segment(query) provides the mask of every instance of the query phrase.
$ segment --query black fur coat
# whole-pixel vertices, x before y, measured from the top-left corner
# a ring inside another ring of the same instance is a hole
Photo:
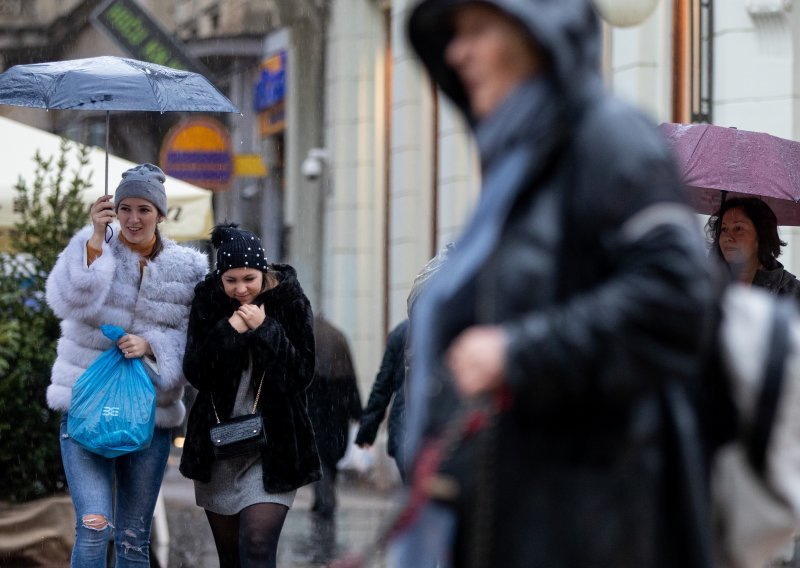
[[[271,265],[272,272],[279,278],[279,285],[255,298],[254,305],[264,305],[267,317],[259,328],[240,334],[227,322],[239,303],[225,295],[217,276],[211,274],[196,287],[190,316],[184,366],[185,377],[199,391],[188,418],[187,433],[179,470],[187,477],[204,482],[210,481],[213,451],[209,435],[210,428],[215,421],[210,395],[212,391],[219,416],[230,416],[241,375],[252,353],[253,363],[252,381],[256,390],[261,376],[265,377],[259,404],[268,443],[262,450],[265,490],[275,493],[291,490],[320,479],[319,460],[312,427],[307,413],[306,390],[314,376],[315,354],[312,311],[293,268],[287,265]]]

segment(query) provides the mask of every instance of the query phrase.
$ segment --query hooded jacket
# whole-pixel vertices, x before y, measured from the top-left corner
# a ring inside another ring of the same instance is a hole
[[[408,38],[436,84],[456,103],[474,129],[481,157],[484,191],[449,261],[417,299],[411,334],[412,364],[407,400],[409,449],[413,452],[449,427],[461,404],[441,360],[449,345],[464,329],[477,324],[501,325],[507,337],[505,382],[513,402],[484,433],[460,444],[442,470],[458,479],[459,494],[453,505],[459,520],[455,550],[456,565],[520,567],[527,566],[594,567],[707,566],[710,560],[703,477],[696,464],[702,463],[688,390],[697,382],[713,297],[702,238],[666,146],[654,127],[635,110],[605,93],[599,73],[599,23],[588,0],[483,0],[522,26],[543,51],[548,70],[520,86],[489,116],[479,121],[471,114],[463,85],[443,57],[453,33],[448,21],[452,8],[469,3],[462,0],[427,0],[410,14]]]
[[[230,416],[244,368],[252,358],[251,380],[254,393],[263,374],[264,380],[258,407],[263,420],[267,441],[261,451],[265,491],[276,493],[288,491],[320,479],[319,458],[307,409],[306,392],[314,376],[315,354],[312,311],[292,266],[276,264],[269,267],[279,280],[278,285],[260,294],[252,303],[264,306],[267,317],[258,328],[240,334],[227,322],[240,303],[225,294],[218,276],[211,274],[197,286],[190,316],[184,364],[187,380],[199,391],[189,414],[186,437],[179,470],[187,477],[204,482],[209,482],[214,455],[209,433],[212,425],[216,423],[213,403],[220,418]]]
[[[150,343],[158,364],[159,375],[153,378],[157,393],[156,427],[175,427],[182,423],[185,413],[182,397],[185,384],[182,362],[186,339],[186,329],[194,288],[207,272],[208,262],[205,255],[162,237],[163,250],[140,271],[140,256],[118,240],[119,227],[109,242],[102,245],[102,255],[87,267],[86,244],[92,233],[92,227],[86,227],[77,233],[60,255],[46,282],[46,301],[57,316],[62,319],[56,359],[53,366],[50,385],[47,390],[47,404],[54,410],[69,411],[74,382],[98,356],[114,344],[101,333],[100,325],[105,324],[117,325],[128,333],[141,336]]]

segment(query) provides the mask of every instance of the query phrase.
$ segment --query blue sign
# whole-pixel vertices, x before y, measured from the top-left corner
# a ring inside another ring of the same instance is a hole
[[[284,50],[262,61],[261,74],[258,82],[255,88],[255,110],[262,111],[283,102],[285,96],[286,84],[286,59],[287,55]]]

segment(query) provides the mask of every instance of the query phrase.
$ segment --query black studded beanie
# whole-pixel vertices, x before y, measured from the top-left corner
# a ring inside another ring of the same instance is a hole
[[[266,272],[268,267],[266,257],[260,239],[252,232],[238,228],[237,223],[218,224],[211,231],[211,242],[216,252],[216,264],[215,273],[218,277],[228,270],[235,268],[250,267]]]
[[[161,215],[167,216],[167,199],[164,184],[166,177],[163,171],[158,167],[148,162],[134,167],[122,173],[122,180],[115,191],[114,200],[117,210],[123,199],[133,197],[141,198],[153,203]]]

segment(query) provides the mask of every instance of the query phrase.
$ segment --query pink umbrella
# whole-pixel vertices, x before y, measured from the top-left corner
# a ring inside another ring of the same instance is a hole
[[[800,142],[779,138],[768,134],[706,124],[686,124],[664,123],[659,128],[671,147],[685,184],[689,187],[690,198],[696,211],[705,214],[713,214],[725,199],[736,197],[757,197],[768,203],[775,213],[780,225],[800,226]]]

